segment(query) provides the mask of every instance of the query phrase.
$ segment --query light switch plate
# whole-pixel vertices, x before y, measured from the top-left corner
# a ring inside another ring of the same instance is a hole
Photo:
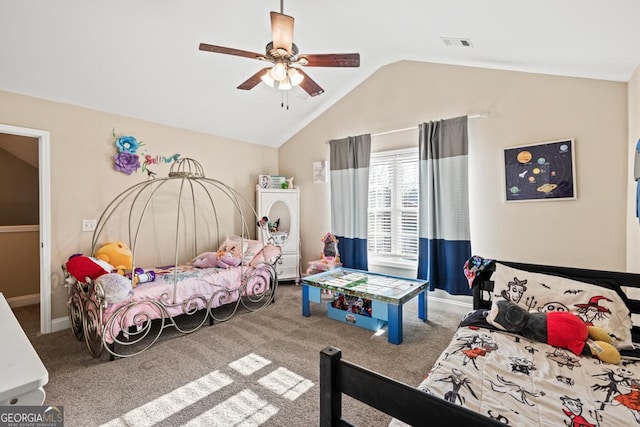
[[[93,231],[96,229],[97,225],[97,220],[95,219],[83,219],[82,222],[82,231],[84,232]]]

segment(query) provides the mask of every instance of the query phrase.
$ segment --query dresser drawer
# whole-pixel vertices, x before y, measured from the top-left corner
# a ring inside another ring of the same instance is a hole
[[[278,280],[289,279],[298,279],[298,256],[295,254],[283,254],[276,264],[275,266],[278,276]]]

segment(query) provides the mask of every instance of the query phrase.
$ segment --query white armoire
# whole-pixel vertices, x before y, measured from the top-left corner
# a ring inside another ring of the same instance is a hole
[[[263,228],[258,227],[257,238],[261,240],[270,239],[282,248],[282,255],[276,269],[279,281],[294,281],[298,283],[300,279],[300,235],[299,228],[300,224],[299,209],[299,189],[283,189],[261,188],[257,187],[256,202],[256,212],[260,218],[267,217],[267,224],[263,224]]]

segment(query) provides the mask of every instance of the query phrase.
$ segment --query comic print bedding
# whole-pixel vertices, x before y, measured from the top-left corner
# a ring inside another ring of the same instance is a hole
[[[623,426],[640,425],[640,361],[625,358],[620,365],[605,364],[594,358],[573,355],[570,351],[502,332],[473,326],[460,328],[425,379],[419,386],[421,390],[513,426]]]

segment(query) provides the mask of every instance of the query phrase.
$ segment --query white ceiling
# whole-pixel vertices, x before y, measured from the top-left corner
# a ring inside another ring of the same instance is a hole
[[[23,94],[259,144],[278,147],[379,68],[399,60],[413,60],[622,81],[628,81],[640,61],[640,0],[410,0],[400,1],[364,0],[285,0],[284,13],[295,17],[294,41],[303,53],[361,53],[360,68],[330,68],[308,67],[304,69],[326,92],[311,98],[299,87],[288,92],[289,111],[280,107],[281,92],[262,83],[248,92],[235,87],[266,65],[258,60],[199,51],[200,42],[263,53],[265,45],[271,40],[269,11],[280,11],[280,0],[239,0],[222,2],[214,0],[0,0],[0,90]],[[471,38],[473,48],[447,47],[439,37]]]

